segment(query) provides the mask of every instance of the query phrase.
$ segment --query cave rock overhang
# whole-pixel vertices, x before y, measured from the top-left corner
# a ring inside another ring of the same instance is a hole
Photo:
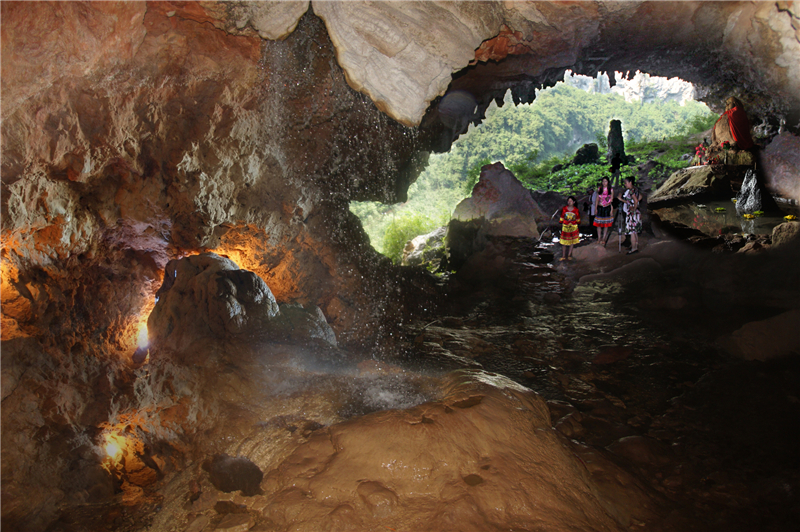
[[[324,20],[349,85],[369,96],[383,112],[407,126],[453,128],[437,118],[438,99],[449,90],[466,90],[477,100],[478,109],[471,121],[478,121],[491,100],[500,100],[510,88],[516,103],[534,101],[535,89],[555,84],[567,68],[578,74],[593,76],[599,71],[614,72],[645,71],[653,75],[682,78],[699,86],[701,98],[714,110],[721,110],[723,100],[732,93],[744,101],[750,113],[774,124],[784,123],[795,134],[800,128],[800,8],[790,2],[493,2],[411,3],[313,2],[314,12]],[[449,142],[433,146],[437,152],[449,149]]]

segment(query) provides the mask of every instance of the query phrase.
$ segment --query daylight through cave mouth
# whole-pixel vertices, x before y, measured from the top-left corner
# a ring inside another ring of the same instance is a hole
[[[483,165],[501,161],[531,192],[584,196],[587,189],[595,186],[603,175],[610,176],[607,137],[610,119],[620,120],[628,154],[633,155],[622,174],[638,176],[634,166],[652,161],[645,177],[653,191],[673,172],[690,165],[698,135],[709,129],[717,117],[703,104],[695,100],[695,89],[690,83],[677,79],[653,77],[641,72],[630,74],[615,73],[616,86],[611,87],[608,74],[600,73],[594,78],[576,75],[567,69],[562,80],[552,87],[539,89],[531,104],[514,101],[511,89],[481,112],[476,97],[462,90],[449,92],[436,105],[440,119],[456,138],[446,153],[430,155],[427,165],[409,188],[407,201],[389,206],[376,202],[350,202],[350,210],[360,218],[375,249],[400,264],[406,242],[447,224],[457,204],[470,195]],[[597,145],[597,155],[572,165],[576,150],[585,144]]]

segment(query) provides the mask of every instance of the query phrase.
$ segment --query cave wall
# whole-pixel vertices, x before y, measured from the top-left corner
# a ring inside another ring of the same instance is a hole
[[[261,275],[280,302],[296,300],[320,306],[343,346],[371,347],[387,313],[397,272],[371,250],[360,224],[347,210],[349,200],[401,201],[432,150],[446,150],[458,132],[438,118],[438,99],[448,88],[472,91],[482,108],[510,88],[518,101],[532,101],[537,86],[553,84],[567,67],[578,73],[639,69],[701,83],[712,106],[732,92],[743,95],[751,110],[797,131],[800,90],[800,51],[797,6],[787,2],[650,2],[298,3],[139,2],[2,2],[2,253],[2,280],[3,520],[40,529],[57,506],[83,502],[62,481],[89,459],[91,444],[119,398],[132,394],[131,354],[168,260],[210,249]]]

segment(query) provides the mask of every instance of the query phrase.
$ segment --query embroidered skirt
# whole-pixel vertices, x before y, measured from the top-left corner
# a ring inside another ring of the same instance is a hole
[[[578,244],[580,240],[579,237],[579,229],[577,224],[570,224],[567,223],[563,224],[559,241],[563,245],[571,245]]]
[[[613,218],[611,214],[612,205],[604,206],[598,205],[597,209],[597,213],[593,224],[597,227],[611,227],[613,222]]]

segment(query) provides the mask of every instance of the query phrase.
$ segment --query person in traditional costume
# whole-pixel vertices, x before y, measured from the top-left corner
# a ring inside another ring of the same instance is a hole
[[[613,223],[613,206],[614,192],[608,177],[603,177],[594,196],[595,200],[594,205],[596,214],[594,218],[593,225],[598,228],[599,240],[605,248],[608,234]]]
[[[559,240],[561,245],[564,247],[560,261],[569,260],[573,260],[572,254],[573,246],[579,242],[579,234],[580,212],[576,205],[577,203],[575,196],[569,196],[567,200],[567,205],[562,208],[559,221],[562,225],[561,235]]]
[[[625,214],[625,234],[630,235],[631,241],[631,248],[627,254],[632,254],[638,252],[638,235],[641,231],[642,227],[639,209],[639,204],[642,198],[640,192],[635,186],[635,177],[626,177],[624,180],[625,192],[621,195],[622,207]]]

